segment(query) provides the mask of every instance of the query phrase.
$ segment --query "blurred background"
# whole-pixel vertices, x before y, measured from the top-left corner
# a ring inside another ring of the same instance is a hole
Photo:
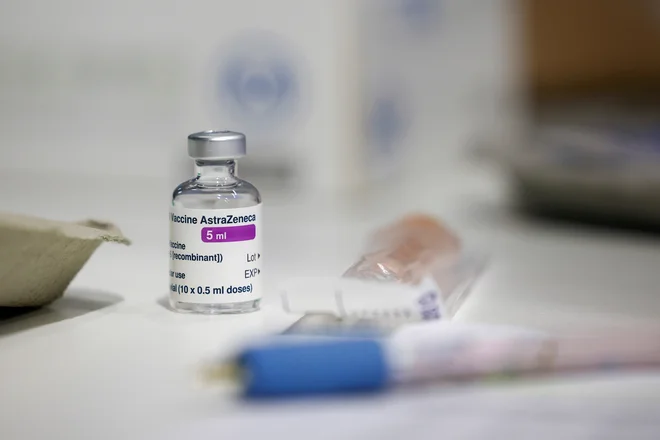
[[[174,186],[191,175],[192,164],[186,153],[186,135],[206,129],[228,129],[246,132],[250,155],[240,162],[240,174],[260,187],[272,206],[302,205],[330,232],[333,222],[320,207],[325,200],[350,199],[364,211],[351,211],[344,220],[357,225],[356,237],[376,223],[410,210],[427,210],[448,220],[464,234],[492,225],[498,220],[483,215],[489,202],[503,209],[521,207],[535,213],[619,224],[630,222],[654,227],[660,220],[658,157],[660,137],[660,2],[648,0],[331,0],[155,1],[6,0],[0,6],[0,170],[7,209],[67,219],[91,215],[113,219],[119,210],[142,210],[142,218],[120,219],[143,243],[162,243],[165,230],[137,228],[146,225],[149,209],[160,212]],[[328,239],[325,250],[346,268],[352,238]],[[496,250],[505,246],[491,241],[484,244]],[[457,200],[469,207],[458,213]],[[83,195],[87,187],[101,196]],[[285,211],[278,219],[288,225]],[[310,240],[320,233],[310,230]]]
[[[657,218],[655,204],[646,202],[656,189],[657,102],[660,78],[660,3],[652,0],[487,0],[366,0],[310,1],[298,0],[193,1],[189,2],[144,0],[107,2],[68,0],[6,0],[0,7],[0,171],[167,178],[172,186],[188,176],[192,167],[185,150],[186,134],[210,128],[226,128],[247,133],[251,155],[240,164],[243,175],[263,185],[288,191],[358,194],[375,186],[397,184],[412,175],[439,174],[453,167],[456,160],[477,152],[501,165],[517,199],[536,210],[550,208],[642,219]]]
[[[402,185],[415,186],[416,199],[435,196],[440,186],[461,187],[464,177],[485,172],[483,168],[464,168],[463,163],[484,160],[491,166],[483,186],[505,186],[507,203],[539,213],[654,226],[660,220],[658,163],[660,78],[660,2],[649,0],[358,0],[323,0],[161,1],[6,0],[0,7],[0,173],[11,182],[29,174],[31,182],[66,176],[93,176],[111,183],[124,179],[147,178],[163,195],[192,174],[192,164],[186,153],[186,135],[210,128],[243,131],[248,136],[249,156],[241,162],[241,174],[266,192],[305,197],[368,199],[375,189],[382,192]]]
[[[511,33],[520,26],[510,12],[518,7],[503,0],[351,0],[329,1],[279,0],[214,1],[196,0],[190,2],[145,0],[110,2],[8,0],[0,5],[0,100],[2,104],[0,164],[4,170],[27,169],[48,172],[172,177],[173,185],[188,177],[192,166],[186,155],[185,138],[189,133],[212,128],[224,128],[246,132],[249,142],[250,156],[241,164],[246,177],[297,190],[346,191],[413,170],[424,164],[424,172],[435,172],[438,165],[464,148],[470,138],[489,129],[506,136],[516,93],[520,40]]]

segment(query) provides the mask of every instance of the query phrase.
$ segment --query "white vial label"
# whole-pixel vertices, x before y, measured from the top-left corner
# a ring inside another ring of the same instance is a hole
[[[170,213],[170,295],[172,300],[180,302],[211,304],[238,303],[260,299],[262,294],[261,279],[261,204],[252,207],[221,210],[192,209],[171,206]]]

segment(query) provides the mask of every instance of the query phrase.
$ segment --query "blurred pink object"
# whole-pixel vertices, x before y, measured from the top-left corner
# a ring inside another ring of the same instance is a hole
[[[466,252],[458,236],[439,220],[424,214],[411,214],[390,225],[376,231],[368,244],[366,253],[342,275],[345,277],[384,281],[399,282],[414,285],[423,285],[440,294],[445,310],[452,316],[463,302],[470,287],[483,268],[483,261]]]

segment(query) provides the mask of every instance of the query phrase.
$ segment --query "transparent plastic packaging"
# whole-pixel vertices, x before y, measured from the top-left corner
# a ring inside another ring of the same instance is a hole
[[[482,254],[468,250],[455,234],[439,221],[427,215],[410,215],[377,231],[368,241],[367,250],[341,277],[325,278],[296,278],[288,280],[279,288],[283,309],[289,313],[303,314],[302,318],[287,329],[284,333],[370,333],[374,330],[386,334],[406,323],[452,319],[468,297],[474,283],[482,272],[486,261]]]
[[[398,221],[377,231],[370,239],[365,254],[343,274],[344,277],[368,280],[403,283],[415,286],[434,288],[440,295],[440,300],[446,316],[453,317],[468,296],[474,283],[482,272],[485,265],[485,258],[476,252],[465,249],[459,238],[447,227],[435,218],[421,214],[407,215]]]

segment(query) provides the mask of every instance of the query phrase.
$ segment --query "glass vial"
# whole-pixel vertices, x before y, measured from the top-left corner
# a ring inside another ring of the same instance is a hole
[[[208,314],[223,314],[252,312],[258,310],[262,293],[261,276],[262,241],[261,236],[261,196],[253,184],[236,177],[236,160],[246,155],[246,137],[241,133],[226,131],[205,131],[188,135],[188,154],[195,162],[196,176],[176,187],[173,193],[169,217],[170,235],[170,305],[175,311]]]

